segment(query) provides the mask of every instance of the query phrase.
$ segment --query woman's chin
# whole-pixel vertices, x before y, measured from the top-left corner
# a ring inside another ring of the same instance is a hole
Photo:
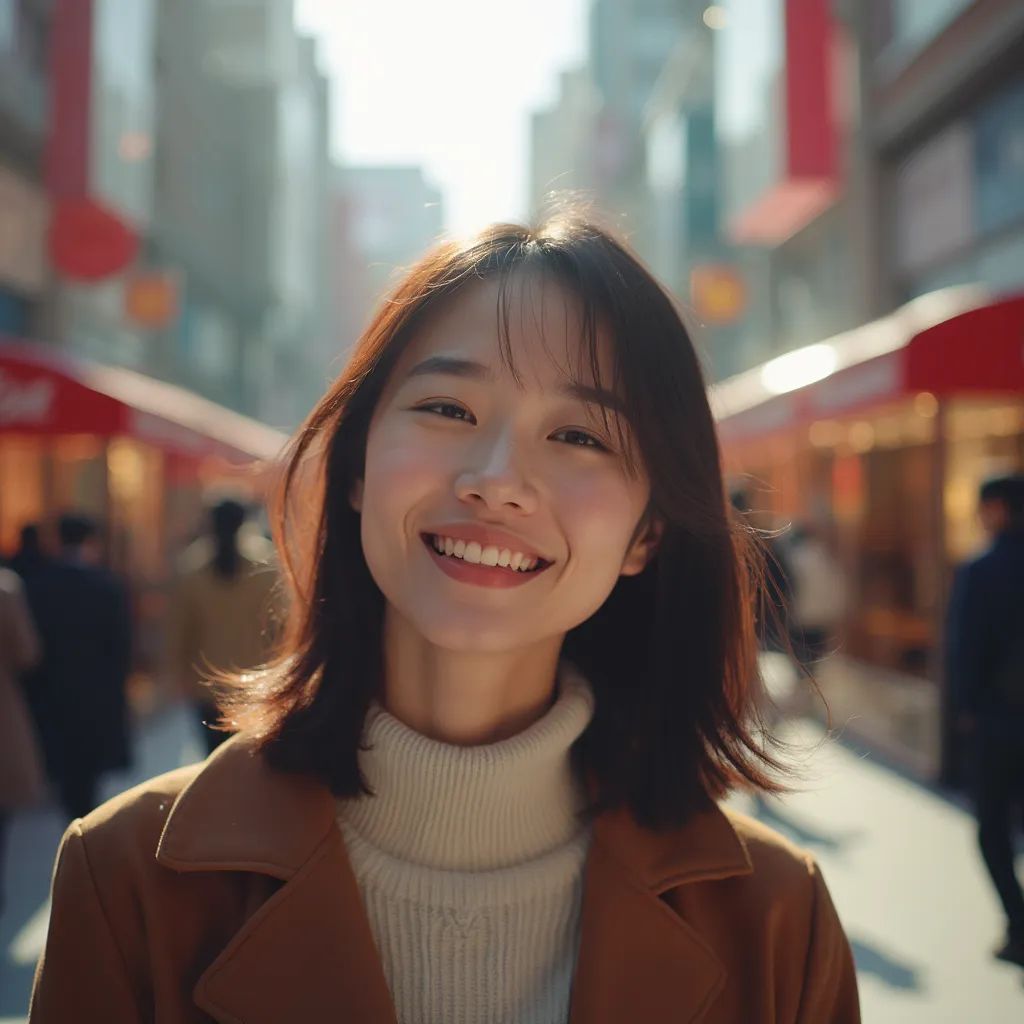
[[[494,615],[474,616],[449,616],[442,622],[434,620],[416,624],[418,631],[431,646],[456,653],[467,654],[494,654],[523,648],[536,641],[536,637],[524,635],[523,631],[510,628],[508,622],[496,622]]]

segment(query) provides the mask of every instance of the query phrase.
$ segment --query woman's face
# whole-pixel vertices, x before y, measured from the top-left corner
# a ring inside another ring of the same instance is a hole
[[[599,609],[621,574],[639,573],[651,553],[650,531],[638,529],[649,499],[649,484],[641,467],[630,472],[617,443],[614,407],[606,429],[598,402],[616,403],[613,394],[598,393],[592,376],[579,358],[580,318],[575,304],[557,284],[520,275],[510,282],[509,333],[518,384],[499,353],[498,281],[487,280],[468,286],[431,315],[410,341],[386,386],[370,423],[363,479],[352,494],[352,503],[361,513],[362,544],[370,572],[391,608],[432,645],[462,652],[512,651],[563,635]],[[600,338],[601,378],[611,379],[610,341]]]

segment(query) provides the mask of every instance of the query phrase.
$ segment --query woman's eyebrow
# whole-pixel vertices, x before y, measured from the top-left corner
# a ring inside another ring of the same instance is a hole
[[[494,380],[494,374],[490,367],[474,360],[451,356],[431,356],[412,367],[408,373],[406,379],[426,375],[445,375],[478,380]],[[622,415],[626,414],[625,404],[618,395],[607,389],[574,381],[566,383],[560,390],[564,394],[583,402],[600,406]]]
[[[586,403],[594,404],[626,417],[627,411],[624,403],[618,395],[607,389],[571,381],[562,388],[563,393]]]
[[[466,378],[488,380],[493,378],[493,374],[490,368],[481,363],[471,360],[458,357],[444,356],[432,356],[415,365],[407,374],[407,379],[424,375],[440,374]]]

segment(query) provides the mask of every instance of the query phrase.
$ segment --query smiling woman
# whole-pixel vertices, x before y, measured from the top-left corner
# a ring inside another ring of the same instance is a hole
[[[53,921],[36,988],[32,1019],[134,1020],[308,1020],[517,1022],[856,1022],[859,1010],[850,951],[814,861],[763,826],[717,804],[732,787],[776,791],[783,768],[761,723],[753,618],[760,573],[751,534],[729,514],[705,387],[689,336],[669,298],[620,242],[586,221],[566,215],[533,229],[498,224],[466,244],[445,243],[423,258],[382,307],[347,368],[294,439],[274,523],[294,591],[288,634],[277,661],[237,681],[224,704],[224,727],[239,732],[207,761],[129,792],[68,829],[55,877]]]

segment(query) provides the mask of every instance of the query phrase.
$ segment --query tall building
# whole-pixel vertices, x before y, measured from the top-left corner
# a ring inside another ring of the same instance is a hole
[[[12,0],[0,6],[0,333],[20,335],[35,329],[43,318],[48,270],[45,258],[45,234],[50,212],[40,178],[48,99],[47,60],[50,25],[50,4],[41,0]]]
[[[730,0],[720,5],[725,17],[714,35],[715,52],[716,134],[722,178],[721,226],[747,289],[747,313],[737,325],[730,351],[719,354],[724,376],[862,323],[869,315],[867,213],[863,154],[865,132],[859,114],[856,34],[836,16],[832,0]]]
[[[721,211],[723,200],[719,151],[715,130],[716,95],[714,32],[702,16],[708,7],[703,0],[684,0],[679,7],[685,18],[644,108],[645,175],[652,215],[646,250],[642,254],[662,282],[676,294],[694,331],[693,335],[710,376],[721,376],[727,369],[736,323],[745,312],[745,283],[740,277],[730,245],[722,238]]]
[[[166,259],[183,267],[183,311],[171,341],[176,369],[193,387],[284,428],[297,424],[322,390],[326,371],[326,234],[324,223],[328,184],[328,105],[326,80],[317,66],[314,44],[295,35],[290,0],[204,0],[191,5],[175,0],[160,6],[158,250]]]
[[[590,15],[589,70],[600,101],[594,129],[591,170],[593,189],[600,206],[613,216],[613,221],[642,255],[653,250],[652,235],[655,219],[647,191],[644,127],[648,104],[656,84],[690,14],[687,5],[676,0],[593,0]]]
[[[46,183],[56,225],[67,224],[72,239],[83,220],[102,219],[102,233],[89,242],[94,253],[119,250],[124,239],[142,256],[153,226],[154,144],[156,120],[154,70],[156,0],[56,0],[49,66],[51,95],[46,160]],[[58,266],[54,293],[58,310],[48,337],[79,355],[159,374],[163,355],[152,334],[125,316],[126,292],[130,284],[129,276],[89,267],[85,245],[67,255],[77,266]],[[133,261],[127,250],[119,270]]]
[[[876,240],[879,306],[883,309],[944,286],[976,281],[1000,292],[1024,287],[1024,7],[1011,0],[948,0],[927,4],[904,0],[875,0],[864,71],[876,161],[879,233]]]
[[[530,196],[531,212],[535,215],[541,211],[553,193],[573,193],[584,199],[593,187],[593,146],[598,108],[598,97],[587,67],[582,67],[562,72],[559,79],[558,96],[548,108],[535,112],[531,119],[530,152]]]
[[[441,193],[426,177],[419,166],[343,166],[333,171],[330,225],[334,337],[347,353],[367,322],[375,306],[404,269],[441,238],[444,219]]]

